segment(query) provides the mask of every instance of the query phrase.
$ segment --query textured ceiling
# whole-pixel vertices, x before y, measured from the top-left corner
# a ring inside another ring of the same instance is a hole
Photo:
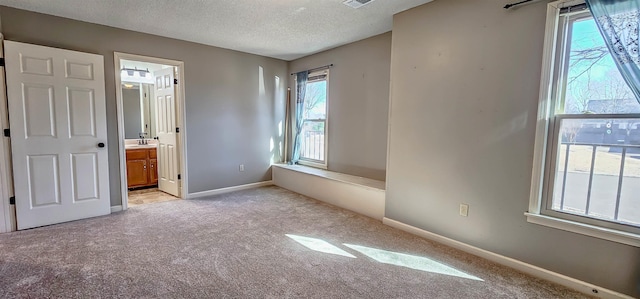
[[[31,0],[0,0],[2,5],[84,21],[205,44],[286,60],[291,60],[386,32],[392,30],[392,16],[397,13],[431,1],[432,0],[376,0],[358,9],[351,8],[343,4],[343,0],[138,0],[57,0],[53,1]]]

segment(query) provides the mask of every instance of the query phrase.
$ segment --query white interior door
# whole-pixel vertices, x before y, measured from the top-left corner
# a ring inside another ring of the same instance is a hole
[[[158,141],[157,153],[158,163],[158,186],[159,190],[173,195],[179,197],[178,160],[176,122],[176,108],[174,77],[174,72],[173,68],[165,68],[154,73],[155,80],[156,118],[157,125],[156,126]]]
[[[103,215],[110,213],[105,96],[103,56],[15,42],[5,41],[7,86],[18,230]]]

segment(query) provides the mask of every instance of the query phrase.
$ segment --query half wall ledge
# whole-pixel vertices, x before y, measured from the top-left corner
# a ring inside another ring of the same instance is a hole
[[[355,212],[381,221],[384,217],[385,201],[385,182],[336,172],[298,165],[272,164],[273,183],[278,186],[324,202],[333,205],[347,209]]]

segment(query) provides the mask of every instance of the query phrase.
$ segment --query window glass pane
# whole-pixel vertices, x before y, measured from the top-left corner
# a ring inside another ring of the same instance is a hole
[[[582,18],[570,23],[568,52],[569,58],[567,63],[566,78],[566,87],[564,91],[564,103],[560,103],[560,110],[567,114],[607,114],[630,113],[640,113],[640,105],[619,72],[609,52],[593,18]]]
[[[327,82],[323,80],[324,81],[318,81],[307,84],[305,97],[304,112],[304,119],[326,119],[326,100]]]
[[[554,210],[588,217],[640,226],[640,166],[640,118],[626,118],[622,119],[562,119],[560,124],[559,141],[557,148],[557,163],[551,207]]]
[[[319,161],[324,161],[325,157],[325,152],[324,154],[325,146],[325,121],[306,121],[303,125],[302,131],[302,135],[301,158],[304,158]]]

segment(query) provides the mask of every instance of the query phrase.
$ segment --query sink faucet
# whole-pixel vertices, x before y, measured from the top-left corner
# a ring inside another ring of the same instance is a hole
[[[147,133],[145,132],[140,132],[139,135],[140,139],[138,140],[138,144],[141,145],[147,145],[148,143],[148,142],[145,137],[146,137]]]

